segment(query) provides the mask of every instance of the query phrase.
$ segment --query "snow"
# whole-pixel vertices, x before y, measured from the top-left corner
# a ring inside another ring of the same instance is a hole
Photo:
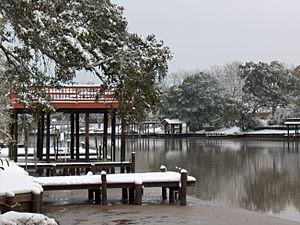
[[[107,182],[108,184],[123,183],[135,183],[139,184],[140,182],[144,183],[159,182],[179,182],[181,177],[180,173],[170,171],[168,172],[156,172],[138,173],[116,174],[110,174],[106,175]],[[40,184],[49,186],[54,185],[72,185],[77,184],[75,185],[88,184],[101,184],[101,175],[91,175],[89,176],[64,176],[46,177],[42,177],[34,178],[34,181]],[[188,175],[188,181],[197,181],[194,177]]]
[[[5,196],[9,195],[12,196],[16,194],[27,193],[34,193],[38,194],[42,192],[43,191],[42,186],[38,184],[33,181],[32,177],[30,177],[26,171],[20,167],[17,166],[13,161],[9,161],[9,166],[5,163],[3,164],[4,170],[0,170],[0,196]]]
[[[57,225],[57,224],[54,219],[49,218],[41,214],[33,213],[22,213],[11,211],[0,215],[0,224],[11,225],[29,224],[32,225]]]
[[[287,130],[279,130],[269,129],[265,129],[263,130],[259,130],[255,131],[247,132],[247,134],[287,134]],[[290,130],[290,134],[291,134],[295,131]]]
[[[220,134],[227,135],[240,134],[241,132],[240,128],[235,126],[228,128],[221,128],[221,129],[210,132],[208,133],[217,134],[215,133]]]

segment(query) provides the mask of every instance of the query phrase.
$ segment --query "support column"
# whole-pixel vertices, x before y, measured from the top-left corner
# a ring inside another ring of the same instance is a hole
[[[114,112],[112,113],[111,124],[111,152],[112,150],[111,155],[112,159],[110,160],[115,161],[116,161],[116,112]]]
[[[41,150],[40,152],[41,146],[41,139],[40,141],[41,137],[41,118],[39,118],[37,122],[37,138],[36,136],[37,140],[36,144],[37,152],[37,157],[40,161],[41,159]]]
[[[47,113],[46,118],[46,162],[50,162],[50,124],[51,126],[50,121],[50,113]]]
[[[80,145],[80,129],[79,125],[80,127],[79,120],[79,114],[77,111],[75,120],[76,130],[76,159],[79,160],[80,156],[80,151],[79,153]]]
[[[108,128],[108,114],[106,111],[104,114],[104,123],[103,138],[103,158],[106,159],[107,159],[107,144]]]
[[[17,157],[18,139],[18,114],[16,110],[13,110],[12,114],[11,115],[13,122],[11,125],[10,129],[10,133],[12,138],[12,141],[10,145],[9,155],[10,159],[15,161],[16,163],[17,161]]]
[[[39,160],[42,160],[43,158],[43,154],[44,132],[45,127],[44,120],[44,113],[41,113],[40,117],[37,122],[37,156]]]
[[[86,119],[85,123],[86,121],[85,128],[85,158],[88,159],[89,159],[89,113],[85,113],[85,121]]]
[[[126,129],[126,122],[124,118],[122,118],[121,124],[122,122],[121,129],[121,149],[120,160],[121,162],[125,161],[125,149],[126,139],[125,135]],[[122,198],[123,200],[127,200],[128,198],[128,193],[127,188],[122,188]],[[123,167],[121,167],[120,171],[121,173],[125,173],[125,168]]]
[[[73,111],[70,115],[70,124],[71,122],[70,127],[71,130],[70,135],[70,155],[71,159],[74,159],[74,114]]]

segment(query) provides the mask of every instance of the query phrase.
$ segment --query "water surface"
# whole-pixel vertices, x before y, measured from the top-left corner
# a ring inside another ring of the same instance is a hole
[[[130,151],[136,151],[136,169],[138,172],[145,171],[158,171],[161,165],[165,165],[170,170],[174,170],[176,166],[187,169],[191,175],[197,177],[197,183],[196,187],[189,188],[189,194],[202,200],[214,202],[220,204],[273,214],[285,218],[300,221],[300,156],[298,152],[298,146],[290,144],[289,149],[286,143],[273,141],[227,140],[209,140],[193,138],[187,139],[131,139],[127,140],[127,158],[130,157]]]

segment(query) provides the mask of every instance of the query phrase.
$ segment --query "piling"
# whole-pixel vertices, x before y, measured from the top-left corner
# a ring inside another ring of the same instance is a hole
[[[107,172],[103,171],[101,173],[101,180],[102,182],[101,187],[102,201],[102,205],[106,205],[108,204],[107,199],[107,182],[106,173]]]
[[[162,199],[163,201],[167,200],[167,188],[166,187],[162,187]],[[160,168],[161,173],[162,172],[166,172],[167,170],[167,169],[163,164]]]

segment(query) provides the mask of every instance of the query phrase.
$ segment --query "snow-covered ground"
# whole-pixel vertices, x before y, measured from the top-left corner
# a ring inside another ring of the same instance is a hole
[[[41,214],[33,213],[22,213],[11,211],[0,215],[0,224],[5,225],[28,225],[57,225],[57,224],[54,219],[48,218],[48,217]]]

